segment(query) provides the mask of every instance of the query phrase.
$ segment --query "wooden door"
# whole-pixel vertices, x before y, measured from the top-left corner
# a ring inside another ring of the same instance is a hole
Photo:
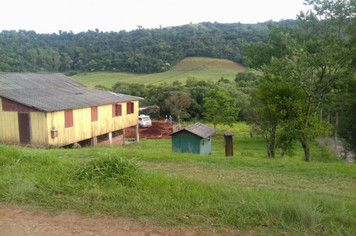
[[[31,142],[30,125],[30,118],[29,113],[18,113],[19,131],[20,140],[20,144],[28,144]]]

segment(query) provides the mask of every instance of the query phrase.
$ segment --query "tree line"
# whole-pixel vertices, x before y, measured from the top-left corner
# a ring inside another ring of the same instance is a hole
[[[103,32],[98,29],[75,34],[70,31],[60,31],[56,34],[38,34],[34,31],[16,30],[5,30],[0,33],[0,72],[37,72],[44,71],[49,72],[90,71],[103,71],[145,73],[155,73],[165,71],[186,57],[195,56],[201,56],[227,59],[244,64],[246,58],[243,52],[243,41],[252,42],[266,41],[267,23],[253,24],[243,24],[237,23],[225,24],[205,22],[197,25],[185,25],[177,27],[154,29],[145,29],[141,27],[133,31]],[[277,23],[284,25],[292,25],[295,21],[287,20]]]
[[[193,77],[188,78],[184,85],[177,81],[171,85],[165,84],[158,86],[131,85],[118,83],[113,87],[114,91],[146,97],[146,103],[150,105],[156,104],[162,107],[163,114],[169,114],[173,112],[178,119],[203,119],[211,121],[215,125],[219,123],[231,124],[237,120],[246,120],[253,127],[253,132],[261,135],[265,140],[267,153],[270,158],[274,158],[279,150],[281,158],[287,152],[292,150],[295,143],[299,142],[304,151],[305,161],[310,162],[312,158],[310,146],[317,138],[325,137],[332,132],[342,138],[347,151],[356,151],[356,79],[355,75],[356,63],[356,1],[305,0],[306,5],[312,6],[312,10],[301,12],[295,25],[279,25],[272,23],[268,24],[267,41],[243,42],[243,49],[247,56],[247,65],[261,74],[246,72],[237,74],[234,82],[222,78],[216,83],[199,80]],[[334,118],[334,122],[330,121],[331,113]],[[331,123],[338,124],[333,127]]]
[[[117,83],[110,89],[99,85],[96,88],[145,97],[142,106],[155,104],[161,107],[161,115],[172,114],[178,119],[209,120],[215,125],[219,123],[231,124],[237,120],[245,120],[253,127],[253,131],[261,135],[265,140],[268,157],[274,158],[280,150],[280,157],[292,149],[294,143],[299,142],[304,151],[306,161],[311,161],[310,144],[318,137],[322,137],[332,132],[341,136],[347,149],[356,153],[356,80],[355,76],[356,62],[356,2],[351,0],[330,1],[326,0],[305,0],[305,4],[311,6],[311,10],[300,13],[296,21],[292,20],[249,25],[237,23],[233,24],[205,23],[158,29],[139,29],[128,32],[124,31],[116,32],[87,31],[76,34],[61,31],[57,34],[37,34],[33,31],[1,31],[0,36],[0,71],[32,72],[43,71],[120,71],[140,73],[149,73],[165,71],[187,56],[203,56],[227,59],[247,65],[259,73],[246,72],[237,74],[234,82],[222,78],[216,83],[200,80],[194,77],[189,77],[184,85],[176,80],[173,84],[150,85]],[[334,116],[334,123],[339,125],[332,128],[330,118]]]
[[[301,12],[294,27],[283,27],[270,24],[267,42],[247,43],[243,47],[247,55],[249,66],[261,72],[262,76],[259,83],[251,93],[248,119],[258,133],[262,135],[265,139],[269,157],[273,158],[277,149],[281,150],[281,156],[292,147],[293,141],[298,141],[303,148],[306,161],[311,161],[310,145],[316,138],[325,136],[333,127],[329,124],[330,120],[325,118],[325,113],[332,113],[339,125],[334,127],[334,131],[343,139],[347,149],[356,152],[356,118],[355,114],[356,108],[355,90],[356,82],[355,78],[356,60],[356,2],[345,0],[336,1],[320,0],[306,0],[305,4],[312,7],[309,11]]]
[[[110,88],[100,85],[95,86],[96,89],[109,90],[118,93],[128,94],[146,98],[140,102],[140,106],[156,105],[160,107],[160,114],[157,113],[157,110],[149,110],[147,114],[154,118],[160,118],[171,115],[173,116],[176,122],[180,122],[184,120],[208,120],[212,122],[216,128],[216,124],[226,124],[231,125],[235,122],[245,120],[244,113],[239,111],[244,109],[242,106],[246,100],[251,90],[251,84],[255,84],[258,76],[247,72],[241,72],[233,82],[222,77],[218,82],[214,82],[206,80],[201,80],[194,76],[188,76],[185,83],[175,81],[171,84],[163,83],[159,85],[148,85],[131,83],[117,82]],[[240,85],[243,80],[243,86]]]

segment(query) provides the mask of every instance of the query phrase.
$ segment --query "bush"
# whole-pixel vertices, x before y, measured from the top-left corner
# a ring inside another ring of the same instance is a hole
[[[77,71],[69,71],[64,74],[67,76],[73,76],[77,74]]]
[[[135,161],[130,161],[115,154],[113,156],[105,153],[94,159],[77,168],[74,172],[72,176],[74,179],[79,180],[85,179],[90,180],[108,181],[113,180],[118,182],[125,186],[132,187],[136,185],[136,179],[140,176],[141,172],[141,168]]]

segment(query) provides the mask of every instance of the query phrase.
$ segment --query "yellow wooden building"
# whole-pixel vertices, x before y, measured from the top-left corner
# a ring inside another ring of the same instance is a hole
[[[95,145],[100,141],[107,138],[111,144],[113,138],[116,137],[123,143],[125,139],[125,128],[134,127],[136,131],[136,140],[139,141],[138,132],[138,120],[139,106],[138,101],[143,98],[133,96],[92,89],[85,86],[59,73],[54,74],[32,73],[0,73],[0,142],[12,144],[28,144],[40,147],[59,147],[71,145]]]

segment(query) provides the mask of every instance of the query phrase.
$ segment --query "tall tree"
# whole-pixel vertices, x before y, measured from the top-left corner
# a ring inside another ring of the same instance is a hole
[[[298,126],[295,125],[297,137],[303,147],[306,161],[311,161],[311,157],[309,143],[325,127],[317,122],[319,108],[324,96],[332,89],[335,82],[349,76],[350,70],[346,69],[350,66],[352,56],[351,49],[354,45],[349,44],[345,32],[345,25],[347,26],[353,16],[346,10],[351,1],[335,1],[319,0],[315,1],[309,0],[304,3],[313,6],[313,10],[308,11],[299,15],[298,19],[300,27],[286,28],[270,25],[270,31],[267,43],[247,44],[245,48],[251,66],[262,71],[265,77],[273,83],[275,77],[280,78],[298,88],[305,93],[303,102],[304,106],[300,112]]]
[[[169,96],[167,100],[166,98],[166,104],[169,108],[172,114],[177,117],[178,123],[180,123],[182,113],[189,107],[191,103],[191,99],[189,94],[181,91],[173,91],[169,93]]]
[[[211,121],[214,126],[215,130],[218,124],[224,124],[232,126],[236,120],[238,115],[239,110],[236,104],[235,99],[231,97],[226,93],[221,90],[217,85],[214,89],[210,90],[207,96],[203,99],[205,112],[203,114],[206,120]]]
[[[291,141],[296,135],[295,130],[301,115],[300,111],[303,106],[302,102],[304,96],[303,92],[290,83],[289,83],[276,79],[274,82],[264,81],[257,86],[251,94],[250,100],[250,105],[248,115],[249,122],[253,125],[254,131],[261,135],[265,139],[268,155],[268,157],[273,158],[275,157],[275,151],[277,147],[282,147],[282,152],[281,156],[283,156],[285,150],[288,148]]]

